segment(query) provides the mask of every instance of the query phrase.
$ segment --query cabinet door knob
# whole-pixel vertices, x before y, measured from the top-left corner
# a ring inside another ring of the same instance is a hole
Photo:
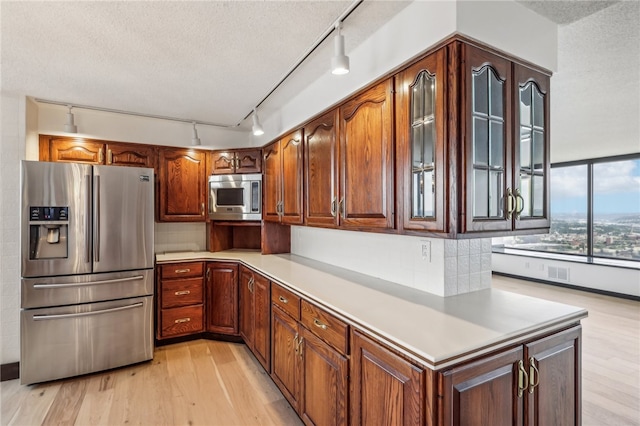
[[[283,303],[286,304],[288,303],[288,299],[284,298],[283,296],[279,296],[279,299],[278,300]]]

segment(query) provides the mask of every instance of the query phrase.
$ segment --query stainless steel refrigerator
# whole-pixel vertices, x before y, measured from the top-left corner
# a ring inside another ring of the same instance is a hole
[[[21,339],[20,378],[24,385],[99,371],[153,359],[154,217],[154,170],[147,168],[84,165],[80,164],[23,161],[21,171],[22,198],[21,221]]]

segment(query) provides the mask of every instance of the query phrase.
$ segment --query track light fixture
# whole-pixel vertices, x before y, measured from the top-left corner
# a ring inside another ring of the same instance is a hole
[[[71,111],[72,107],[71,105],[67,105],[68,109],[68,113],[66,114],[67,118],[67,120],[64,126],[64,128],[65,132],[70,133],[77,133],[77,127],[74,123],[74,116],[72,112]]]
[[[342,26],[342,22],[338,22],[335,27],[336,33],[334,37],[334,55],[332,59],[332,74],[337,75],[343,75],[349,73],[349,57],[345,55],[345,46],[344,37],[340,31]]]
[[[201,145],[201,140],[199,139],[196,127],[196,121],[192,122],[193,126],[192,134],[191,145],[196,146]]]
[[[253,124],[252,127],[253,135],[255,136],[259,136],[264,134],[264,131],[262,125],[260,124],[256,109],[254,109],[253,112],[252,120]]]

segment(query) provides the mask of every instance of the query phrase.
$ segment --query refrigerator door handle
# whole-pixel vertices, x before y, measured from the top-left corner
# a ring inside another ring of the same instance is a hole
[[[94,189],[94,209],[93,213],[94,217],[94,236],[93,240],[94,244],[94,262],[100,262],[100,176],[96,174],[95,178]]]
[[[85,176],[86,182],[86,207],[85,216],[86,220],[85,229],[85,262],[88,263],[92,260],[90,258],[91,254],[91,217],[89,213],[91,210],[91,196],[90,198],[91,190],[91,178],[90,174]]]
[[[80,317],[90,316],[113,312],[122,311],[140,307],[144,306],[142,302],[139,302],[134,304],[118,307],[95,311],[85,312],[80,313],[62,314],[40,315],[34,315],[32,320],[38,321],[43,320],[60,319]]]
[[[73,287],[78,287],[95,285],[108,284],[123,282],[135,281],[144,279],[144,275],[138,275],[130,277],[105,280],[85,282],[71,283],[42,284],[34,284],[32,288],[37,289],[64,288]]]

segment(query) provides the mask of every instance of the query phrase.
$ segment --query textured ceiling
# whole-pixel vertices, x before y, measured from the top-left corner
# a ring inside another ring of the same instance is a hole
[[[1,1],[1,82],[3,91],[57,101],[157,115],[234,125],[241,121],[349,6],[352,1],[229,1],[141,2],[123,1],[73,2],[47,1],[41,2]],[[400,1],[374,1],[361,4],[345,22],[343,31],[347,39],[347,51],[362,41],[408,4]],[[295,75],[298,86],[307,84],[330,69],[328,60],[314,68],[306,67],[303,75]],[[331,48],[332,36],[325,41],[325,52]],[[278,90],[286,95],[288,87]]]
[[[351,1],[121,1],[1,1],[0,5],[1,53],[1,91],[62,102],[229,125],[236,125],[253,109],[350,5]],[[346,19],[344,26],[347,53],[393,17],[409,3],[404,1],[366,1]],[[265,106],[280,104],[329,70],[333,42],[330,36],[269,99]],[[535,11],[561,23],[578,19],[608,5],[611,1],[551,1],[520,1]]]
[[[558,24],[567,24],[572,23],[619,2],[621,0],[527,0],[515,0],[517,1],[535,12]]]

